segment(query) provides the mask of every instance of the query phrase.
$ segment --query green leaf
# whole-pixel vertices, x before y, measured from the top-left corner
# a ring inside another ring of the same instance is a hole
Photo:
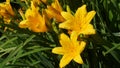
[[[5,43],[0,46],[0,48],[1,48],[8,44],[9,43],[13,42],[13,41],[18,39],[18,37],[15,37],[11,39],[6,41]]]

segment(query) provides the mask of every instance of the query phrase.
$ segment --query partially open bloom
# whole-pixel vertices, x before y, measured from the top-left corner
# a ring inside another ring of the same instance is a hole
[[[10,4],[10,0],[6,0],[6,2],[4,3],[0,3],[0,14],[3,18],[5,22],[5,23],[9,23],[11,21],[10,17],[13,16],[14,16],[14,12]]]
[[[40,10],[38,8],[34,6],[33,2],[31,0],[31,8],[27,9],[26,14],[25,12],[25,17],[26,19],[20,22],[19,27],[22,28],[28,28],[34,32],[46,32],[47,30],[47,28],[45,22],[45,16],[43,15],[42,17],[40,14],[38,10]]]
[[[64,67],[68,64],[69,64],[71,60],[73,60],[78,63],[81,64],[83,64],[83,61],[80,55],[83,50],[84,50],[86,43],[83,41],[79,41],[77,40],[78,36],[79,35],[75,32],[72,32],[70,36],[70,38],[66,35],[65,34],[61,34],[60,37],[60,43],[62,47],[56,47],[52,49],[52,53],[59,54],[63,55],[62,59],[60,61],[60,65],[59,63],[60,67],[60,68]]]
[[[40,4],[41,2],[45,3],[48,1],[46,0],[32,0],[33,2],[33,3],[37,4],[35,3]]]
[[[63,22],[64,20],[64,19],[61,14],[62,10],[62,7],[60,5],[58,0],[54,0],[56,1],[52,3],[51,6],[47,6],[46,12],[48,17],[49,17],[49,19],[53,18],[58,22]]]
[[[90,24],[90,22],[95,15],[96,12],[94,11],[87,12],[86,7],[86,5],[82,5],[84,6],[78,8],[74,16],[69,12],[61,12],[62,16],[64,17],[66,21],[62,23],[60,23],[59,27],[65,29],[67,29],[69,31],[75,31],[79,33],[80,34],[81,33],[86,35],[95,34],[95,29],[94,29],[92,24]]]

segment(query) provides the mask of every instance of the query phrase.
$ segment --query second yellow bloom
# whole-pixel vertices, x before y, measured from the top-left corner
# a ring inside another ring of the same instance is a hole
[[[86,7],[86,5],[82,5],[84,6],[78,8],[74,16],[69,12],[63,12],[61,13],[63,17],[64,17],[66,21],[62,23],[60,23],[59,27],[65,29],[67,29],[69,31],[75,31],[79,33],[80,35],[80,33],[83,34],[87,35],[94,34],[95,34],[95,29],[94,29],[92,24],[90,24],[90,22],[95,15],[96,12],[94,11],[87,12]]]

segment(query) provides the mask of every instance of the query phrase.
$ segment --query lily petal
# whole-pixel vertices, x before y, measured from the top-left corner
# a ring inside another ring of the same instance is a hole
[[[65,18],[63,19],[69,20],[70,19],[74,19],[74,17],[71,13],[67,12],[63,12],[65,11],[61,12],[61,15]]]
[[[67,35],[63,34],[61,34],[60,37],[60,43],[63,48],[68,48],[68,50],[71,45],[71,41]]]
[[[85,16],[87,14],[86,5],[81,6],[83,7],[78,8],[75,14],[75,18],[77,18],[77,20],[82,20]]]
[[[52,49],[52,53],[59,54],[63,55],[64,53],[64,49],[61,47],[56,47]]]
[[[59,28],[70,29],[71,29],[71,24],[72,26],[71,21],[72,20],[68,20],[64,22],[59,24]]]
[[[76,42],[78,37],[79,33],[75,31],[73,31],[70,36],[70,39],[73,41],[71,42]]]
[[[25,21],[21,21],[19,25],[20,28],[28,28],[28,24],[27,20],[23,20]]]
[[[77,55],[73,60],[78,63],[81,64],[83,64],[83,61],[80,55]]]
[[[84,29],[79,32],[82,33],[86,35],[95,34],[96,33],[95,29],[94,29],[92,24],[90,24],[86,25],[85,27],[82,28]]]
[[[83,51],[86,45],[86,42],[85,41],[81,41],[80,43],[79,50],[80,53]]]
[[[57,11],[61,12],[62,10],[62,8],[58,0],[55,0],[54,4],[53,2],[52,5]]]
[[[63,22],[64,20],[64,19],[61,15],[59,11],[58,11],[54,8],[50,6],[47,6],[47,9],[45,10],[47,14],[50,19],[53,18],[55,18],[57,22]]]
[[[74,57],[68,54],[67,54],[65,55],[64,55],[60,61],[60,65],[59,63],[60,67],[61,68],[62,68],[66,66],[66,65],[70,63],[70,62],[73,58]]]
[[[89,12],[88,12],[86,16],[86,21],[85,19],[86,23],[85,24],[91,23],[89,22],[92,20],[96,13],[95,11],[91,11]]]
[[[34,15],[31,9],[27,9],[25,13],[25,17],[28,18],[33,16],[31,15]]]

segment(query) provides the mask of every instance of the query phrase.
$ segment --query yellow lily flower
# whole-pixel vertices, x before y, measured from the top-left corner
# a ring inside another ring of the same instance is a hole
[[[26,14],[25,12],[25,16],[26,20],[21,21],[19,25],[20,28],[27,28],[33,31],[34,32],[46,32],[47,30],[47,28],[45,22],[45,16],[43,15],[42,17],[40,14],[37,7],[36,8],[31,0],[31,8],[27,9]]]
[[[10,4],[10,0],[6,0],[6,2],[4,3],[0,3],[0,15],[3,17],[6,24],[9,24],[10,20],[11,21],[10,17],[13,16],[14,16],[14,12]]]
[[[75,31],[79,33],[80,34],[81,33],[86,35],[95,34],[95,29],[94,29],[92,24],[90,24],[90,22],[95,15],[97,13],[94,11],[87,12],[86,7],[86,5],[82,5],[84,6],[78,8],[74,16],[69,12],[61,12],[62,16],[64,17],[66,21],[62,23],[59,24],[59,27],[65,29],[67,29],[69,31]]]
[[[47,10],[46,8],[45,10],[49,19],[54,18],[55,18],[57,22],[63,22],[65,20],[62,16],[61,14],[62,10],[62,7],[60,5],[58,0],[54,0],[56,1],[52,3],[51,6],[47,6]]]
[[[83,61],[80,55],[83,50],[84,50],[86,43],[83,41],[77,41],[78,35],[76,32],[72,32],[72,35],[71,33],[70,38],[66,35],[65,34],[61,34],[60,37],[60,43],[62,47],[56,47],[52,49],[52,53],[63,55],[62,59],[60,61],[60,65],[59,63],[60,68],[62,68],[66,66],[66,65],[70,63],[71,60],[73,60],[78,63],[81,64],[83,64]]]

